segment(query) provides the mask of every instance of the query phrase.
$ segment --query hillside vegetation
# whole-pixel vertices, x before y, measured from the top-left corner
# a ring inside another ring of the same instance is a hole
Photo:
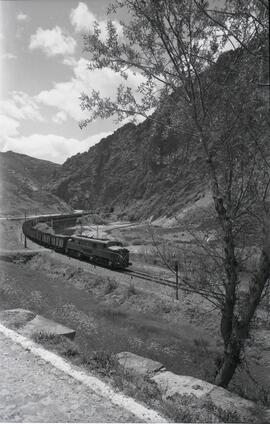
[[[19,215],[24,213],[29,214],[69,212],[72,209],[62,200],[58,198],[47,190],[44,187],[53,176],[58,169],[60,169],[60,165],[47,161],[8,151],[0,154],[0,167],[1,173],[0,196],[1,213],[6,214]]]

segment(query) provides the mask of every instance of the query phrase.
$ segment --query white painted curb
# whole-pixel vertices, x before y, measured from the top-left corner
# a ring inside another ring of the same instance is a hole
[[[94,376],[88,374],[73,367],[69,363],[59,356],[41,347],[33,341],[6,327],[0,324],[0,332],[7,337],[32,353],[46,361],[59,370],[79,381],[90,388],[95,393],[111,401],[111,403],[127,410],[145,422],[165,423],[166,421],[163,417],[153,410],[149,409],[135,401],[134,399],[120,393],[116,393],[111,387]]]

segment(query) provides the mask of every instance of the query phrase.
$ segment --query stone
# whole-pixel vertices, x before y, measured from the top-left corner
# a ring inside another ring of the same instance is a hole
[[[63,325],[39,315],[36,315],[36,317],[25,325],[22,332],[21,333],[28,336],[34,333],[41,332],[43,332],[56,335],[61,335],[67,337],[71,339],[74,339],[76,332],[76,331]]]
[[[165,368],[162,363],[128,352],[121,352],[117,354],[116,353],[115,357],[120,366],[129,374],[134,376],[147,377],[151,376],[160,371],[165,370]]]
[[[245,399],[229,391],[208,382],[189,376],[177,375],[169,371],[159,362],[128,352],[122,352],[115,355],[116,360],[126,373],[127,373],[134,379],[143,378],[148,377],[152,383],[156,385],[163,399],[173,402],[176,409],[186,407],[199,415],[202,409],[215,418],[217,413],[233,419],[238,416],[244,422],[258,422],[258,416],[264,417],[269,412],[259,407],[253,402]]]
[[[19,308],[15,309],[0,311],[0,322],[4,325],[17,331],[26,336],[30,336],[34,333],[41,332],[57,335],[62,335],[67,337],[71,339],[74,339],[76,331],[63,325],[39,315],[37,315],[31,311]]]
[[[0,312],[0,322],[4,325],[13,329],[18,329],[24,326],[36,316],[36,314],[28,310],[23,309],[19,308],[15,308],[17,309],[4,310]]]
[[[215,386],[209,383],[190,376],[177,375],[169,371],[165,371],[156,375],[151,378],[157,385],[163,395],[167,398],[172,398],[175,394],[182,395],[194,395],[198,398],[200,398],[211,392]]]
[[[176,402],[181,403],[181,399],[188,399],[190,396],[190,402],[194,407],[194,397],[200,401],[198,405],[202,405],[205,402],[210,402],[212,405],[226,414],[228,412],[237,414],[242,419],[249,422],[257,408],[254,402],[245,399],[227,390],[202,380],[189,376],[177,375],[166,370],[165,372],[159,373],[151,377],[150,380],[156,384],[164,399],[172,399]]]

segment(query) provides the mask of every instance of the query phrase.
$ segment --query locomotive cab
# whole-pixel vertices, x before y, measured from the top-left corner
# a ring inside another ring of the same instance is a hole
[[[115,253],[117,255],[114,255],[114,266],[116,266],[127,267],[129,264],[129,253],[128,249],[125,249],[122,244],[121,242],[119,242],[111,241],[107,243],[107,249]]]

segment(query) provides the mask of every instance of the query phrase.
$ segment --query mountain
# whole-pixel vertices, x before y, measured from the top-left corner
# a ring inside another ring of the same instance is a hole
[[[180,93],[174,93],[171,97],[167,98],[160,107],[150,118],[137,125],[128,123],[84,153],[78,154],[68,159],[55,173],[50,185],[51,191],[77,209],[101,209],[107,212],[114,211],[120,217],[128,219],[170,217],[180,214],[183,209],[188,210],[193,203],[203,202],[209,192],[209,177],[207,173],[208,164],[206,160],[203,144],[198,142],[198,136],[193,136],[194,124],[191,117],[194,112],[188,108],[188,103],[182,104]],[[224,159],[228,154],[225,141],[229,136],[231,145],[235,147],[235,154],[246,155],[245,146],[251,146],[255,136],[264,150],[268,152],[267,129],[265,114],[267,103],[264,92],[257,82],[265,80],[268,66],[262,62],[259,66],[252,56],[240,48],[233,51],[229,51],[221,54],[216,63],[203,71],[201,77],[205,91],[204,99],[208,107],[207,120],[202,117],[205,139],[210,128],[212,162],[216,161],[217,177],[221,179],[227,174],[227,163]],[[180,131],[171,132],[162,130],[159,119],[171,123],[174,119]],[[256,40],[250,47],[255,50],[260,44]]]
[[[63,201],[45,189],[47,183],[61,167],[60,165],[47,161],[34,158],[29,156],[8,151],[0,154],[0,170],[1,174],[0,197],[0,209],[2,214],[10,214],[14,215],[26,213],[28,214],[68,212],[72,209]]]
[[[130,124],[125,125],[84,153],[75,155],[67,160],[60,169],[56,171],[52,188],[53,193],[67,202],[73,207],[79,209],[104,209],[108,211],[114,210],[118,215],[134,219],[151,216],[156,217],[168,214],[172,215],[183,208],[187,203],[193,202],[204,195],[207,184],[204,178],[204,165],[198,156],[194,155],[192,161],[188,163],[183,155],[181,144],[176,136],[169,136],[165,143],[160,137],[153,135],[153,124],[148,120],[138,125]],[[194,165],[201,172],[191,172]]]

